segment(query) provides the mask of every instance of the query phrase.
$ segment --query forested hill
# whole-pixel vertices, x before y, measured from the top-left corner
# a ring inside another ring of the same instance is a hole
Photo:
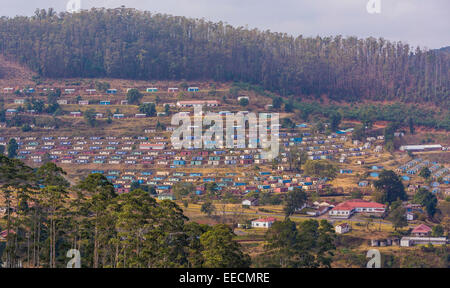
[[[316,95],[327,94],[331,99],[348,101],[363,100],[417,102],[430,102],[441,105],[449,104],[449,54],[413,48],[405,44],[372,38],[365,39],[336,37],[314,38],[294,37],[284,34],[233,27],[227,24],[137,11],[132,9],[121,8],[112,10],[98,9],[71,14],[40,10],[32,17],[0,18],[0,48],[3,54],[15,58],[43,76],[50,77],[103,77],[166,80],[178,79],[193,80],[210,79],[220,81],[239,81],[257,84],[283,95]]]

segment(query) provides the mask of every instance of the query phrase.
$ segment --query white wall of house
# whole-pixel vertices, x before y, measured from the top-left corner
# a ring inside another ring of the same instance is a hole
[[[268,222],[264,221],[265,222],[256,221],[252,221],[252,228],[270,228],[272,226],[272,222]]]

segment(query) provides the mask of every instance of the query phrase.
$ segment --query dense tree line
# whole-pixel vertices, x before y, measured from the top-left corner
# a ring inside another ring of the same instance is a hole
[[[215,267],[226,268],[249,267],[251,258],[242,252],[240,245],[232,239],[234,235],[231,229],[225,225],[209,226],[188,222],[181,209],[176,203],[168,200],[158,202],[147,192],[137,188],[129,193],[117,195],[111,183],[102,174],[91,174],[75,186],[70,186],[62,169],[49,162],[37,169],[28,167],[18,160],[0,155],[0,197],[5,206],[6,213],[0,224],[0,231],[5,231],[5,241],[0,241],[0,263],[5,267],[65,267],[70,259],[65,257],[68,249],[79,249],[81,256],[81,266],[97,268],[108,267],[164,268],[173,267]]]
[[[265,236],[267,243],[263,253],[257,256],[255,260],[255,266],[260,267],[295,268],[316,268],[323,267],[330,268],[336,247],[335,244],[336,235],[332,225],[324,219],[319,221],[311,219],[302,222],[298,225],[287,217],[284,221],[277,221],[269,229]]]
[[[122,8],[118,9],[96,9],[73,14],[67,13],[57,13],[53,10],[37,10],[33,17],[0,18],[0,45],[1,53],[15,58],[44,76],[53,77],[103,77],[166,80],[179,79],[194,80],[211,79],[219,81],[239,81],[262,85],[266,89],[285,95],[326,95],[335,100],[357,101],[364,99],[384,101],[427,102],[449,104],[449,53],[442,51],[430,51],[412,47],[406,44],[371,38],[361,39],[354,37],[345,38],[340,36],[308,38],[267,31],[252,30],[231,26],[222,22],[214,23],[203,20],[142,12],[131,9]]]
[[[276,223],[266,234],[266,247],[252,265],[252,260],[235,240],[233,230],[225,224],[210,226],[188,221],[181,208],[173,200],[156,201],[151,192],[142,190],[140,186],[125,194],[116,194],[112,184],[101,174],[91,174],[73,186],[66,178],[66,173],[52,162],[48,162],[35,169],[29,167],[20,161],[0,155],[0,198],[5,207],[4,217],[0,221],[0,229],[4,237],[0,243],[0,265],[7,268],[16,267],[45,267],[52,268],[65,267],[70,259],[65,256],[70,249],[78,249],[81,257],[81,267],[102,268],[119,268],[123,267],[144,268],[196,267],[213,268],[244,268],[253,265],[259,267],[330,267],[335,246],[333,226],[324,220],[320,221],[311,220],[301,223],[297,229],[294,222],[290,221],[289,216],[307,200],[306,194],[299,190],[290,193],[286,200],[286,220]],[[190,184],[176,187],[182,195],[190,192]]]
[[[324,103],[320,97],[318,101],[301,101],[301,99],[294,99],[291,97],[285,100],[273,93],[264,89],[261,85],[239,82],[235,82],[230,90],[230,94],[237,94],[240,90],[253,91],[260,95],[271,98],[275,110],[284,108],[285,112],[293,112],[297,113],[299,117],[305,121],[313,119],[315,117],[327,118],[330,124],[336,119],[337,113],[341,114],[343,119],[362,121],[369,129],[373,125],[375,121],[386,121],[396,123],[397,126],[406,127],[411,131],[411,126],[418,125],[432,128],[450,130],[450,111],[444,103],[449,100],[447,96],[438,108],[428,108],[421,105],[410,103],[395,103],[391,104],[369,103],[357,103],[357,99],[350,99],[350,105],[335,103]],[[298,111],[286,111],[294,109]],[[287,110],[285,106],[289,106]]]

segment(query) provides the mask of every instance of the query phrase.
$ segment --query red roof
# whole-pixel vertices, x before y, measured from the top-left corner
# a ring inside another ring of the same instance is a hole
[[[386,205],[382,204],[359,199],[351,199],[353,200],[349,200],[346,202],[353,206],[356,208],[385,208],[385,206]]]
[[[432,231],[432,229],[426,225],[422,224],[418,225],[420,226],[415,227],[412,231],[412,233],[428,233]]]
[[[385,208],[384,204],[377,203],[359,199],[353,199],[341,203],[334,207],[333,210],[352,210],[358,208]]]
[[[342,202],[344,203],[340,203],[333,208],[332,210],[345,210],[345,211],[349,210],[353,210],[354,208],[354,207],[350,205],[346,202]]]
[[[263,218],[255,220],[253,221],[256,222],[275,222],[276,220],[276,219],[272,217],[267,217],[269,218]]]

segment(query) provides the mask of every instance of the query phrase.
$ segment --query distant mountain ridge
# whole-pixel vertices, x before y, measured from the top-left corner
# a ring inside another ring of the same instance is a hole
[[[214,23],[203,20],[144,12],[125,8],[112,9],[95,9],[74,14],[40,10],[32,17],[0,18],[0,51],[13,57],[41,75],[47,77],[67,78],[80,77],[103,77],[154,80],[197,80],[236,81],[256,84],[285,96],[301,97],[326,95],[331,100],[352,102],[361,100],[424,103],[432,103],[449,108],[450,66],[450,56],[446,53],[411,48],[406,44],[373,38],[361,39],[354,37],[345,38],[341,36],[307,38],[230,26],[221,22]]]

